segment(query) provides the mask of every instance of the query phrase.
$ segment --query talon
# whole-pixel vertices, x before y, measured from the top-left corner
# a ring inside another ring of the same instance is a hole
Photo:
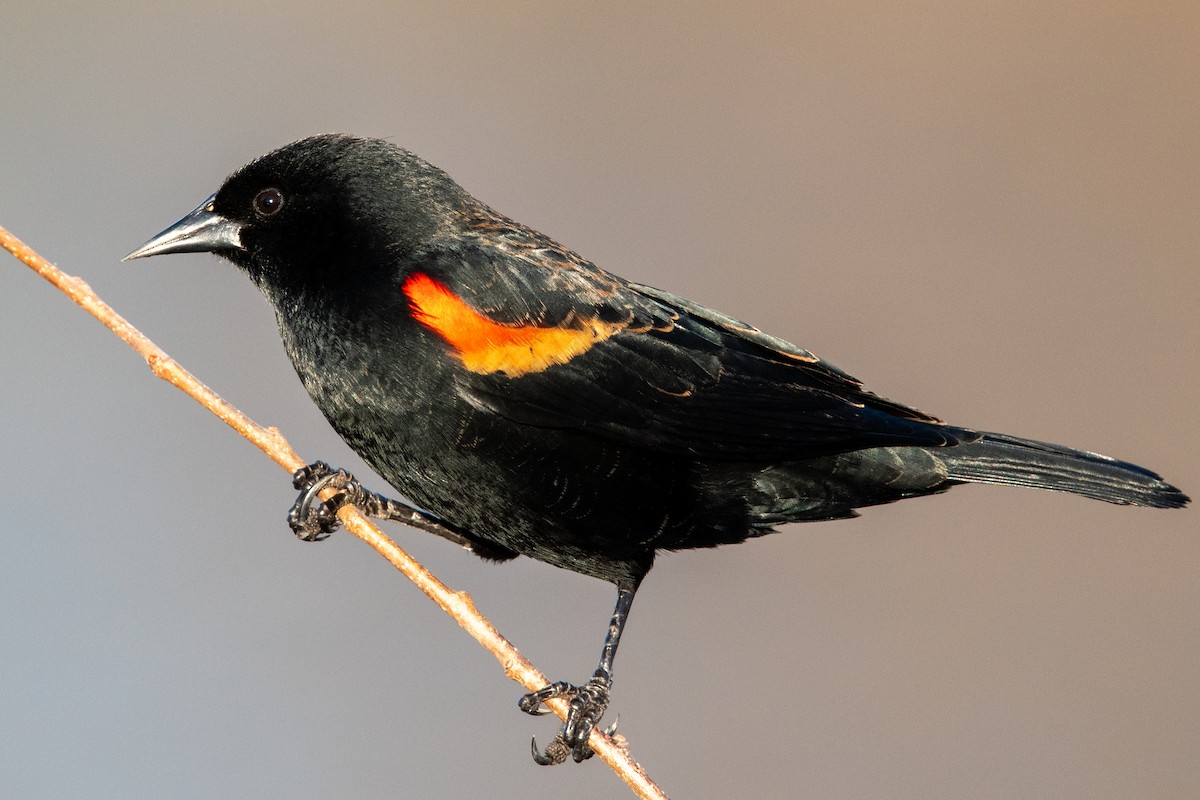
[[[614,736],[616,733],[620,719],[618,714],[618,716],[611,725],[604,729],[603,733],[610,738]]]
[[[341,506],[351,501],[347,493],[341,494],[327,502],[318,502],[317,494],[330,485],[335,485],[339,488],[349,487],[355,480],[343,470],[334,470],[323,462],[315,462],[296,471],[293,475],[293,486],[302,492],[288,512],[288,524],[295,534],[304,541],[319,541],[325,539],[341,525],[336,512]]]
[[[544,753],[538,751],[535,744],[533,749],[535,762],[546,765],[562,763],[568,754],[578,763],[592,757],[595,753],[588,743],[591,732],[603,716],[608,704],[611,679],[606,671],[599,671],[584,685],[576,686],[562,682],[551,684],[538,691],[524,695],[519,702],[519,707],[527,713],[539,716],[550,712],[543,705],[544,701],[557,697],[570,698],[570,707],[564,724]],[[603,733],[610,735],[617,729],[615,723]]]
[[[569,751],[559,736],[556,736],[544,753],[539,750],[536,742],[536,738],[531,739],[531,751],[533,759],[539,765],[546,766],[559,764],[564,762]]]
[[[339,478],[339,473],[332,473],[323,476],[312,482],[302,494],[298,501],[305,510],[310,509],[314,501],[318,495],[325,487]]]
[[[535,692],[527,693],[521,697],[518,704],[520,709],[526,713],[537,716],[541,716],[552,712],[543,706],[544,701],[559,697],[571,697],[578,689],[565,682],[560,681],[546,686]]]

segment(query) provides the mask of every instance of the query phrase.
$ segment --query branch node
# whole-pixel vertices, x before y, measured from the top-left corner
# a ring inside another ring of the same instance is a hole
[[[478,613],[472,598],[469,593],[464,590],[455,590],[451,592],[455,603],[457,603],[461,609],[468,613],[473,615]]]

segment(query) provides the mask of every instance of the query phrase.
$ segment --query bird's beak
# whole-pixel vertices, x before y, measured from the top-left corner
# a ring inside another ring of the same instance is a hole
[[[191,252],[206,252],[243,249],[240,235],[242,224],[215,212],[213,205],[215,194],[194,210],[126,256],[123,261],[156,255]]]

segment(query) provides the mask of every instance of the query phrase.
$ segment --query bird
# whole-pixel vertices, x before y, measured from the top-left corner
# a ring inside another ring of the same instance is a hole
[[[987,483],[1055,490],[1122,505],[1179,509],[1190,499],[1151,470],[1096,453],[958,426],[871,392],[857,379],[803,348],[682,297],[611,274],[542,233],[515,222],[469,194],[444,171],[388,140],[325,133],[285,145],[237,169],[198,207],[125,258],[208,251],[231,261],[255,283],[275,312],[284,348],[309,395],[341,438],[393,488],[437,522],[441,535],[494,562],[524,556],[614,584],[618,595],[596,670],[583,684],[558,681],[520,698],[519,708],[535,715],[551,697],[569,699],[568,717],[544,752],[531,742],[535,762],[552,764],[591,757],[588,739],[610,705],[614,658],[635,595],[659,552],[718,547],[769,534],[785,523],[849,519],[862,508],[941,492],[960,484]],[[350,474],[317,461],[294,475],[300,495],[287,518],[301,539],[321,539],[337,527],[336,508],[351,501],[373,517],[398,520],[409,507],[365,488]],[[327,503],[316,501],[316,492],[331,484],[339,493]]]

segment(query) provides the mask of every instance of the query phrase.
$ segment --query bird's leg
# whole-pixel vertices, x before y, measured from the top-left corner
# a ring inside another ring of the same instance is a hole
[[[535,739],[531,744],[534,760],[539,764],[546,765],[562,763],[569,754],[578,763],[594,755],[588,741],[592,729],[602,718],[609,703],[614,658],[637,587],[618,587],[618,597],[605,640],[598,667],[589,681],[581,686],[558,682],[523,696],[518,704],[524,712],[536,715],[548,713],[541,705],[547,700],[559,697],[570,698],[570,706],[566,721],[544,752],[540,752]],[[604,732],[610,736],[616,729],[615,723]]]
[[[372,518],[397,521],[429,531],[468,549],[476,549],[471,540],[451,528],[444,521],[399,502],[363,488],[356,478],[345,470],[332,468],[325,462],[318,461],[296,471],[293,476],[293,486],[300,494],[288,513],[288,523],[296,536],[305,541],[318,541],[326,538],[341,525],[336,512],[345,505],[354,505],[367,516]],[[336,488],[337,492],[329,501],[319,502],[316,496],[326,487]]]

